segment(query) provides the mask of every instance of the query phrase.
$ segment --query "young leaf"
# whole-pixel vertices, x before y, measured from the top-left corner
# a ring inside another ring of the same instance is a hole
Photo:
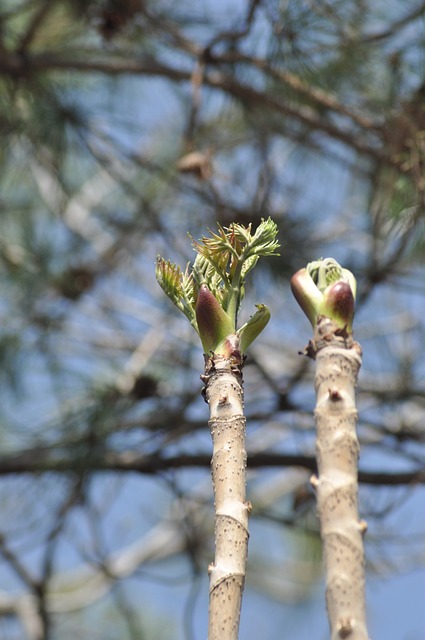
[[[186,270],[183,275],[180,269],[181,268],[157,255],[155,274],[158,283],[169,298],[186,316],[197,331],[194,303],[194,282],[187,265]]]
[[[244,293],[245,277],[255,266],[260,256],[276,255],[278,246],[276,225],[270,218],[261,222],[253,235],[251,231],[251,224],[246,227],[236,223],[224,228],[218,223],[218,233],[210,232],[210,237],[202,237],[200,241],[191,240],[197,254],[192,269],[187,265],[183,274],[179,267],[160,257],[157,258],[156,275],[159,284],[170,299],[188,318],[200,336],[205,353],[214,352],[228,341],[233,344],[232,339],[240,341],[245,350],[269,321],[270,313],[264,305],[257,305],[258,311],[236,334],[237,316]],[[227,347],[223,346],[223,353],[227,352]]]

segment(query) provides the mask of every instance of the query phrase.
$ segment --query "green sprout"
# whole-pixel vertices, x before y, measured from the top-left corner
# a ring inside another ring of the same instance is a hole
[[[184,313],[201,338],[204,353],[228,353],[228,338],[236,335],[239,340],[240,350],[242,354],[264,328],[270,319],[270,312],[264,304],[257,305],[257,312],[241,328],[237,329],[238,314],[244,295],[244,288],[246,276],[255,266],[260,256],[280,255],[275,252],[279,246],[276,236],[278,231],[275,223],[269,218],[262,221],[253,234],[250,226],[246,227],[233,222],[228,228],[218,224],[218,233],[210,232],[210,237],[202,237],[200,241],[191,240],[197,254],[193,266],[188,263],[184,271],[174,264],[158,255],[156,265],[156,278],[161,287],[174,304]]]
[[[297,301],[309,319],[314,329],[317,323],[318,317],[325,316],[333,320],[341,329],[345,328],[351,332],[353,319],[356,293],[356,281],[352,273],[348,270],[343,268],[332,258],[326,258],[309,263],[306,268],[300,269],[291,279],[291,288]]]

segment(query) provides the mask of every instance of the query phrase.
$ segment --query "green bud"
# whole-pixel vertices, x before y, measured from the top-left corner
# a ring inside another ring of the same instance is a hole
[[[206,284],[202,284],[199,289],[198,295],[195,307],[197,325],[203,348],[205,354],[216,352],[218,345],[224,341],[226,337],[235,332],[234,324],[229,316],[228,316]]]
[[[320,306],[323,300],[323,295],[318,288],[306,268],[302,268],[293,275],[290,282],[293,294],[298,303],[310,321],[313,327],[315,327]]]
[[[246,353],[247,349],[250,345],[263,330],[270,320],[270,312],[266,305],[262,304],[259,304],[255,307],[259,310],[251,317],[249,321],[242,326],[237,332],[240,339],[240,349],[242,354]]]

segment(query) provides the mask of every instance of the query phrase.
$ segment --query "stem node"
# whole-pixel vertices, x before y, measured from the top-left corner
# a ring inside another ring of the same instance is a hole
[[[363,519],[359,521],[359,527],[360,533],[361,533],[363,537],[367,531],[368,527],[368,526],[367,522]]]
[[[310,483],[313,489],[316,490],[319,484],[319,480],[317,476],[315,474],[310,477]]]
[[[342,398],[340,391],[336,388],[332,389],[327,390],[329,394],[329,398],[332,402],[336,402],[343,399]]]
[[[339,638],[343,639],[347,638],[352,634],[353,630],[353,621],[350,619],[342,619],[339,623],[339,627],[338,634]]]

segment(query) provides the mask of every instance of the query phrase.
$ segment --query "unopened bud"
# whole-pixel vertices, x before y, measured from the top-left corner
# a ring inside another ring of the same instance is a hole
[[[198,295],[195,308],[198,328],[203,347],[204,353],[208,354],[215,351],[217,347],[226,337],[234,332],[234,326],[232,321],[223,309],[218,301],[210,290],[207,285],[202,284],[199,289]]]
[[[270,320],[270,312],[266,305],[262,304],[256,305],[258,310],[243,327],[240,328],[237,332],[240,338],[240,351],[244,354],[250,345],[263,330]]]
[[[294,296],[314,327],[316,326],[318,317],[323,315],[333,320],[342,328],[346,327],[351,330],[353,321],[356,290],[356,281],[351,272],[342,268],[332,257],[309,263],[306,268],[300,270],[291,278],[291,286]]]
[[[330,317],[339,324],[343,326],[347,326],[350,330],[352,325],[354,314],[355,301],[351,287],[347,282],[338,282],[331,286],[325,291],[322,316],[323,315]]]

